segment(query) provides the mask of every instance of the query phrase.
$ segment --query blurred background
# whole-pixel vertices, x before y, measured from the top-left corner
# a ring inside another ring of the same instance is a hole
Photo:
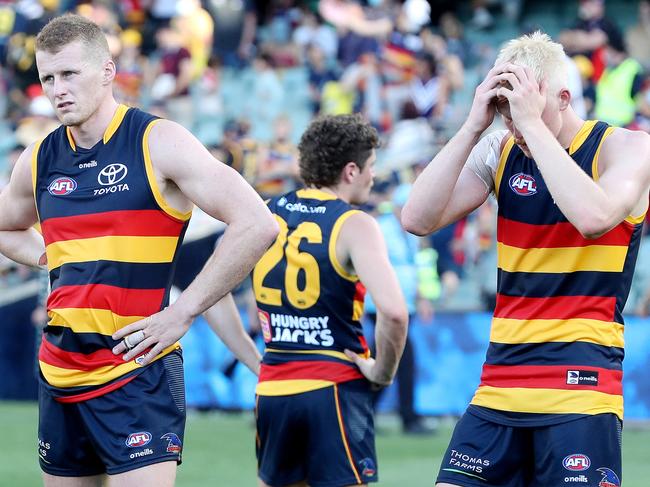
[[[412,317],[408,347],[397,381],[378,401],[380,485],[431,485],[455,420],[462,414],[478,383],[487,343],[496,289],[496,208],[493,199],[463,220],[422,239],[405,234],[397,222],[412,181],[460,126],[470,107],[475,87],[492,65],[503,41],[540,28],[565,46],[573,107],[583,118],[599,118],[614,125],[650,132],[650,1],[627,0],[429,0],[127,0],[105,1],[45,0],[0,1],[0,190],[6,183],[20,151],[59,125],[40,87],[34,59],[34,36],[51,17],[70,10],[93,19],[106,33],[117,67],[115,89],[117,100],[179,122],[192,131],[217,158],[237,169],[264,198],[299,187],[296,142],[311,119],[319,114],[362,112],[382,136],[377,165],[378,178],[367,209],[378,218],[406,296]],[[255,485],[252,415],[255,377],[230,354],[201,317],[183,340],[189,415],[185,462],[179,473],[179,485]],[[39,485],[36,451],[37,352],[40,333],[47,317],[43,304],[48,292],[46,274],[17,265],[0,256],[0,424],[6,433],[0,464],[1,485]],[[644,236],[626,314],[626,349],[624,389],[626,405],[625,474],[627,486],[647,486],[650,475],[650,374],[650,239]],[[179,291],[186,287],[207,259],[224,227],[196,209],[180,258],[175,283]],[[262,349],[250,283],[244,282],[235,294],[246,327]],[[372,336],[372,303],[368,303],[367,332]],[[490,130],[504,128],[497,119]]]

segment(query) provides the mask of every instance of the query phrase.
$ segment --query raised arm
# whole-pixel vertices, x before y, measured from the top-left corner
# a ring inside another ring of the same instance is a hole
[[[386,246],[377,222],[367,214],[359,212],[348,219],[343,226],[337,244],[337,254],[342,262],[349,262],[372,297],[377,309],[377,316],[375,332],[376,358],[365,359],[347,350],[346,353],[358,366],[367,379],[376,384],[387,385],[391,383],[396,371],[404,348],[408,324],[408,311],[395,273],[389,262]]]
[[[477,87],[473,103],[467,119],[459,131],[443,148],[429,164],[415,182],[409,198],[401,213],[401,221],[406,230],[417,235],[426,235],[453,222],[467,214],[482,204],[486,199],[489,193],[483,181],[472,171],[464,167],[472,150],[477,144],[481,135],[493,121],[495,114],[494,100],[497,87],[503,79],[503,74],[510,65],[505,64],[494,67],[488,74],[483,82]]]
[[[10,182],[0,194],[0,236],[0,253],[15,261],[26,265],[35,266],[44,264],[44,245],[42,237],[32,227],[37,221],[37,216],[32,185],[32,178],[31,161],[34,148],[33,144],[25,150],[18,159],[11,176]]]
[[[153,347],[141,365],[145,365],[166,347],[171,345],[185,333],[195,317],[202,313],[222,298],[248,274],[278,233],[277,225],[268,209],[261,199],[237,172],[213,158],[200,142],[185,129],[174,122],[162,120],[154,124],[149,140],[149,148],[156,175],[161,181],[167,201],[180,211],[189,211],[190,202],[197,205],[208,214],[229,225],[214,252],[201,271],[172,306],[148,318],[132,324],[116,332],[113,336],[116,341],[137,330],[144,330],[145,339],[123,357],[127,361],[142,354],[148,347]],[[125,351],[125,344],[121,343],[113,349],[116,355]]]

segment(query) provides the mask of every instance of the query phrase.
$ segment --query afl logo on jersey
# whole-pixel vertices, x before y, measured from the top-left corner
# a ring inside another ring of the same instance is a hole
[[[48,187],[48,192],[54,196],[64,196],[69,194],[73,192],[77,187],[77,183],[74,179],[67,177],[59,177],[50,183]]]
[[[103,186],[107,186],[116,184],[123,180],[127,176],[128,170],[124,164],[116,163],[115,164],[111,164],[103,168],[100,172],[98,176],[98,182]]]
[[[513,191],[517,194],[521,196],[529,196],[533,195],[537,193],[537,187],[535,179],[531,176],[524,173],[519,173],[512,176],[509,181],[509,185]]]

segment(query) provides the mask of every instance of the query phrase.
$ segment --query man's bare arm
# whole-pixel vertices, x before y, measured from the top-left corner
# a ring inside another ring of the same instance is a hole
[[[377,309],[377,317],[375,331],[376,355],[375,359],[365,359],[349,351],[345,352],[357,364],[368,380],[379,385],[387,385],[391,383],[396,371],[404,348],[408,324],[408,311],[395,273],[389,262],[387,251],[381,232],[376,221],[367,214],[359,212],[351,217],[344,223],[337,244],[337,254],[340,252],[349,256],[355,271],[372,297]]]
[[[211,328],[236,357],[240,361],[246,365],[255,375],[259,375],[261,356],[255,344],[244,328],[241,319],[240,315],[232,295],[230,293],[202,314]]]
[[[114,333],[113,338],[118,340],[137,330],[144,330],[146,338],[123,357],[127,361],[142,354],[148,347],[153,347],[142,364],[145,365],[166,347],[171,345],[186,332],[195,317],[202,313],[222,298],[246,276],[276,236],[278,231],[277,224],[263,201],[236,171],[213,158],[200,142],[184,128],[173,122],[162,120],[155,124],[150,134],[149,147],[154,168],[161,176],[179,189],[183,197],[197,205],[208,214],[228,225],[222,238],[202,270],[171,307],[144,320],[132,324]],[[121,343],[113,349],[115,354],[125,352],[125,346]]]
[[[533,156],[557,205],[565,216],[585,237],[596,238],[604,234],[630,215],[639,216],[646,212],[648,200],[647,196],[650,183],[650,136],[644,133],[617,129],[603,142],[600,155],[602,172],[597,182],[590,178],[570,157],[540,120],[540,123],[522,131]]]
[[[37,216],[32,186],[32,176],[31,163],[33,146],[29,146],[20,156],[13,170],[9,184],[0,194],[0,241],[0,253],[16,262],[31,266],[36,266],[44,263],[43,255],[45,250],[42,237],[31,227],[37,222]]]
[[[0,231],[0,253],[4,255],[15,262],[33,267],[44,266],[46,263],[44,243],[42,237],[34,228],[26,230],[4,231]]]
[[[482,204],[489,194],[480,178],[470,170],[463,170],[465,163],[478,142],[481,135],[491,124],[495,115],[495,107],[493,103],[497,88],[503,79],[504,74],[512,67],[508,62],[494,67],[488,73],[484,81],[477,87],[471,110],[466,121],[458,132],[436,156],[414,183],[411,194],[401,214],[401,221],[406,230],[417,235],[425,235],[445,226],[467,214]]]

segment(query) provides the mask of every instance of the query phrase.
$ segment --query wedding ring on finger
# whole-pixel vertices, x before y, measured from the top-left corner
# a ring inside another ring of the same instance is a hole
[[[124,337],[123,342],[128,351],[134,348],[145,339],[145,334],[143,330],[139,330],[135,332],[128,335]]]

